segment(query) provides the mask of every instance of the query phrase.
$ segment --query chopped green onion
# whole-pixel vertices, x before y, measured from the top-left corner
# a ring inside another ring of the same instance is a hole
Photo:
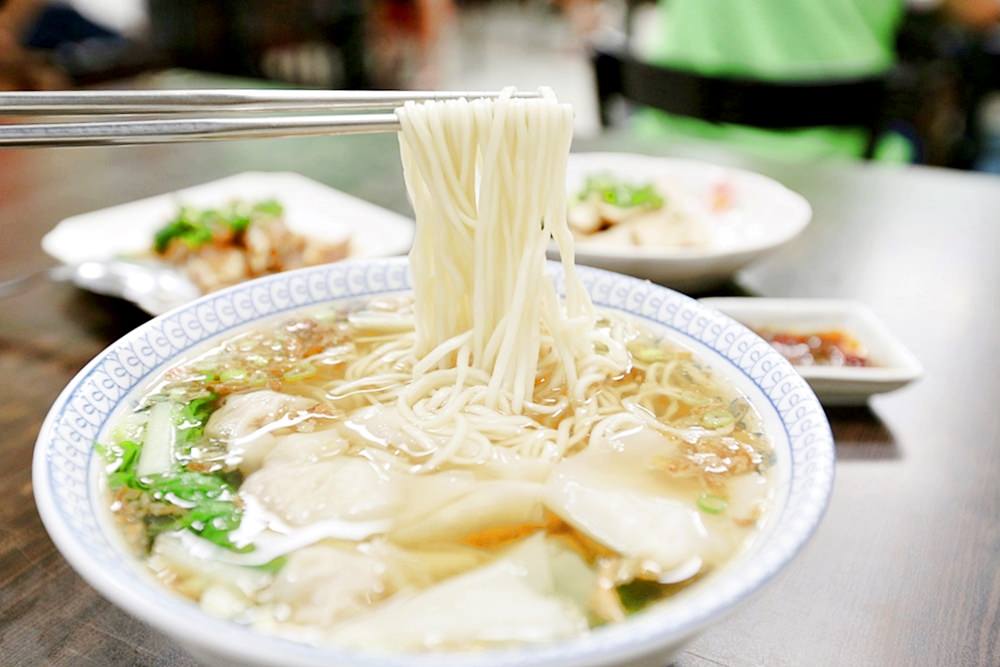
[[[296,382],[304,380],[314,376],[317,372],[316,366],[309,362],[300,362],[292,368],[284,373],[282,377],[286,382]]]
[[[726,510],[728,506],[728,501],[721,497],[713,494],[703,493],[699,498],[696,505],[704,512],[710,514],[720,514]]]
[[[701,421],[702,425],[709,429],[719,429],[724,428],[734,423],[735,418],[729,410],[721,409],[711,409],[703,414]]]
[[[252,353],[254,354],[249,354],[243,357],[244,361],[254,366],[261,367],[266,367],[269,363],[268,358],[263,355],[256,353]]]
[[[219,373],[219,380],[222,382],[241,381],[247,378],[247,371],[242,368],[233,368],[231,369],[225,369]]]
[[[265,371],[257,370],[251,373],[247,379],[247,384],[252,387],[257,387],[266,385],[271,377]]]
[[[650,345],[634,345],[629,348],[633,357],[637,360],[643,363],[653,363],[666,361],[669,357],[667,351],[661,347]]]
[[[215,369],[194,369],[195,376],[191,379],[201,382],[206,383],[217,381],[218,377],[218,371]]]

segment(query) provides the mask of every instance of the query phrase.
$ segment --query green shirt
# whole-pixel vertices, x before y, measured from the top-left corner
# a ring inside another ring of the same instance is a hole
[[[895,33],[903,12],[903,0],[660,0],[657,44],[646,57],[653,62],[706,75],[728,75],[780,81],[861,76],[883,72],[893,65]],[[778,132],[733,125],[715,125],[694,119],[650,111],[637,115],[636,130],[681,139],[688,137],[723,141],[757,152],[802,159],[830,156],[860,156],[867,138],[864,130],[819,128]],[[906,160],[909,150],[902,138],[891,136],[880,142],[877,152],[879,159]]]

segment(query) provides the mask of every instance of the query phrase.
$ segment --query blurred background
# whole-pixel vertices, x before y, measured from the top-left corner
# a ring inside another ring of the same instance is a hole
[[[507,84],[527,88],[549,85],[576,109],[578,137],[610,131],[675,140],[704,142],[790,160],[832,158],[925,164],[1000,172],[1000,0],[579,0],[8,0],[0,3],[0,90],[20,90],[83,87],[205,87],[263,85],[364,89],[495,89]]]

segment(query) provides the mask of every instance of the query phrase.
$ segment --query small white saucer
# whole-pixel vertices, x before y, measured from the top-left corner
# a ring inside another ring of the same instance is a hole
[[[920,362],[888,329],[866,305],[855,301],[819,299],[726,298],[703,298],[701,302],[720,311],[752,329],[769,329],[800,331],[839,329],[846,331],[864,346],[873,365],[864,367],[832,366],[794,366],[825,405],[861,405],[872,395],[896,390],[920,378],[924,371]]]

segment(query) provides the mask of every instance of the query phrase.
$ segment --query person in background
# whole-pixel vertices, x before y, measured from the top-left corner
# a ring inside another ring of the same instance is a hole
[[[109,17],[122,24],[137,22],[136,0],[123,0],[56,2],[41,0],[0,0],[0,90],[42,90],[70,87],[75,74],[113,63],[118,54],[128,46],[127,40],[115,29],[103,25],[100,16]],[[88,16],[92,14],[98,16],[96,20]]]
[[[42,3],[38,0],[8,0],[0,5],[0,90],[46,90],[62,88],[67,84],[66,77],[41,54],[25,48],[23,44],[23,36],[28,28],[34,21]]]
[[[869,76],[887,72],[895,62],[895,37],[905,8],[903,0],[659,0],[657,33],[645,58],[651,62],[710,76],[734,76],[773,81],[815,80]],[[806,159],[835,156],[857,157],[862,154],[866,140],[865,130],[827,128],[775,131],[732,125],[715,125],[691,118],[673,116],[647,109],[636,117],[636,131],[641,134],[722,141],[755,152],[793,159]],[[968,26],[980,28],[994,24],[1000,17],[1000,0],[944,0],[947,9],[954,18]],[[876,144],[875,159],[900,162],[910,160],[912,149],[902,136],[887,132]]]

